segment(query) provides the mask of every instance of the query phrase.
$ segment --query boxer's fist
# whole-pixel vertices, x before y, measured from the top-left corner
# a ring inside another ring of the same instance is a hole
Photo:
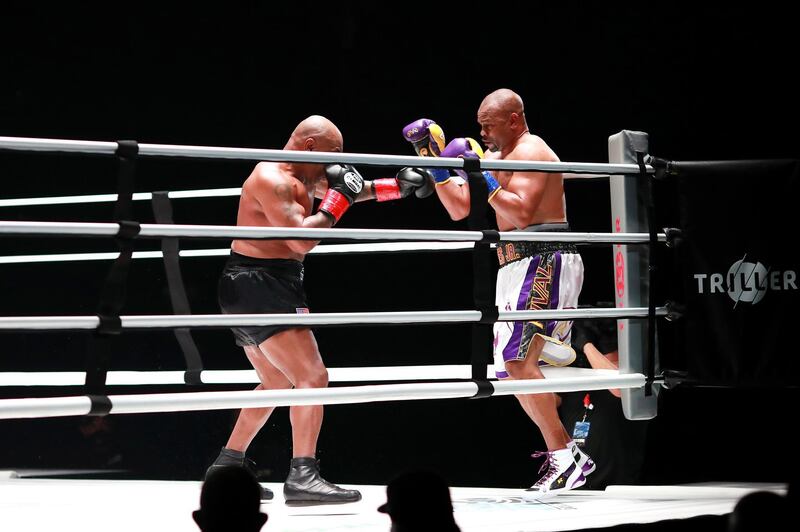
[[[407,167],[400,170],[395,178],[386,178],[374,180],[373,185],[377,201],[385,201],[403,198],[407,197],[413,191],[418,198],[424,198],[430,195],[433,191],[432,183],[433,178],[427,170],[418,168],[411,168]]]
[[[457,138],[452,140],[441,153],[441,157],[466,158],[483,158],[484,154],[478,142],[471,138]],[[488,190],[488,199],[491,200],[501,189],[500,185],[490,172],[482,170],[481,174],[486,182]],[[469,179],[466,171],[462,169],[455,170],[465,181]],[[441,183],[438,179],[436,183]],[[434,174],[435,179],[438,176]]]
[[[433,121],[429,119],[424,118],[414,121],[403,128],[403,135],[406,140],[412,143],[416,153],[420,156],[438,156],[445,147],[445,136],[441,127]]]
[[[404,190],[408,191],[403,193],[403,197],[407,196],[412,190],[417,198],[425,198],[433,193],[433,178],[428,170],[420,168],[411,168],[407,167],[400,170],[396,177],[402,192]]]
[[[326,177],[328,185],[328,189],[319,207],[319,210],[331,216],[335,224],[355,200],[363,188],[364,181],[362,176],[350,165],[330,164],[325,169]]]
[[[484,155],[483,151],[478,142],[471,138],[468,137],[464,138],[457,138],[450,141],[440,155],[442,157],[482,158]]]

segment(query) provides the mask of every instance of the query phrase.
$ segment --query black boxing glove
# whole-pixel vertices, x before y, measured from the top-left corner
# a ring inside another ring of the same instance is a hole
[[[332,217],[335,224],[355,200],[363,188],[364,180],[362,176],[352,166],[348,165],[331,164],[325,167],[326,178],[328,185],[328,189],[320,205],[318,210],[324,212]]]
[[[404,198],[410,195],[412,191],[419,198],[424,198],[433,193],[433,178],[427,170],[419,168],[413,168],[407,167],[400,170],[397,174],[395,178],[387,178],[377,179],[373,181],[373,189],[376,196],[376,200],[380,202]]]

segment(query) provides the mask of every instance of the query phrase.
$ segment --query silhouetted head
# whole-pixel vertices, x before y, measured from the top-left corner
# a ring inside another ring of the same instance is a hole
[[[258,532],[267,520],[268,516],[260,511],[261,489],[256,479],[244,468],[236,466],[217,467],[211,471],[203,484],[200,499],[200,508],[193,513],[193,518],[203,532]]]
[[[784,525],[789,522],[789,513],[788,502],[785,497],[769,491],[757,491],[745,495],[738,501],[728,519],[728,532],[760,532],[771,529],[776,525]]]
[[[481,128],[481,138],[484,144],[491,150],[501,150],[515,141],[524,133],[529,130],[525,119],[523,102],[520,96],[509,89],[498,89],[485,97],[478,110],[477,120]]]
[[[390,481],[387,487],[387,502],[378,508],[379,512],[387,513],[392,519],[392,531],[424,531],[428,530],[447,531],[459,531],[453,516],[453,508],[448,485],[441,476],[431,471],[423,470],[415,470],[401,474]]]

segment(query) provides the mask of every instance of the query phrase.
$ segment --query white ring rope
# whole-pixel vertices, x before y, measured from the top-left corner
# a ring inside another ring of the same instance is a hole
[[[138,143],[138,156],[154,156],[233,159],[286,162],[361,164],[379,166],[407,166],[453,168],[464,168],[464,158],[438,158],[424,157],[306,151],[175,145]],[[569,173],[640,174],[638,164],[624,164],[528,161],[480,160],[481,168],[489,170],[514,170]],[[0,136],[0,148],[9,150],[82,153],[114,155],[118,146],[117,142],[84,141]],[[654,167],[646,165],[646,172],[654,173]]]
[[[386,366],[327,368],[329,382],[389,382],[412,381],[458,380],[468,380],[472,378],[472,365],[447,364],[446,365]],[[32,372],[0,372],[0,386],[35,387],[55,387],[84,386],[87,373],[80,371],[34,371]],[[125,371],[108,371],[105,386],[138,386],[185,385],[186,370]],[[203,385],[251,385],[260,383],[256,370],[201,370],[195,375]],[[586,368],[546,366],[539,367],[546,378],[590,375],[594,370]],[[495,380],[494,365],[486,365],[486,378]]]
[[[471,365],[449,365],[393,366],[328,368],[329,382],[355,382],[422,381],[454,379],[464,380],[471,378]],[[33,371],[31,372],[0,372],[0,386],[82,386],[85,382],[86,373],[82,371]],[[156,370],[154,371],[108,371],[105,385],[110,386],[185,385],[186,370]],[[259,380],[255,370],[201,370],[198,376],[202,384],[257,384]],[[566,368],[544,367],[542,369],[546,376],[569,369],[572,373],[591,371],[579,368]],[[488,365],[486,378],[495,378],[493,366]]]
[[[453,383],[428,383],[371,385],[347,387],[241,391],[119,395],[108,396],[111,406],[110,414],[120,414],[176,412],[304,405],[354,404],[387,401],[470,398],[478,394],[479,386],[474,382],[457,382]],[[645,385],[645,377],[641,374],[622,374],[607,370],[588,377],[571,377],[493,382],[494,390],[492,396],[499,395],[595,390],[614,388],[639,388]],[[9,399],[0,400],[0,419],[55,417],[89,414],[92,408],[92,399],[87,396],[72,397]]]
[[[96,194],[94,195],[53,196],[26,198],[14,198],[0,199],[0,207],[13,207],[99,203],[108,203],[117,201],[118,194]],[[204,198],[241,196],[241,187],[235,188],[201,189],[177,191],[169,191],[167,195],[169,199]],[[607,174],[566,174],[564,179],[599,179],[612,177]],[[132,194],[132,201],[152,201],[153,192],[141,192]]]
[[[0,207],[44,206],[49,205],[61,205],[117,202],[118,194],[96,194],[94,195],[57,196],[26,198],[14,198],[0,199]],[[168,199],[203,198],[241,196],[241,187],[233,188],[202,189],[178,191],[168,191]],[[150,192],[132,193],[132,201],[151,201],[153,194]]]
[[[215,314],[193,315],[144,315],[120,316],[121,329],[134,329],[225,327],[246,327],[280,325],[304,327],[328,325],[397,324],[441,323],[473,323],[482,321],[482,312],[475,310],[453,310],[449,311],[320,313],[300,314]],[[497,321],[566,320],[585,318],[643,318],[648,316],[648,307],[626,308],[596,308],[512,311],[499,311]],[[98,316],[13,316],[0,318],[0,330],[89,330],[98,328],[100,321]],[[655,307],[656,316],[667,316],[669,310],[665,307]]]
[[[141,224],[138,236],[146,238],[213,238],[236,239],[298,239],[321,240],[326,238],[360,240],[422,240],[460,242],[480,242],[485,236],[479,231],[366,229],[326,228],[302,228],[166,224]],[[32,222],[0,221],[0,235],[28,235],[51,236],[63,235],[82,236],[116,236],[121,229],[119,223],[48,222]],[[625,244],[649,242],[649,233],[538,232],[534,231],[500,231],[499,238],[504,241],[559,242]],[[659,242],[667,242],[666,233],[660,233],[656,235]]]
[[[334,255],[356,253],[382,253],[423,251],[438,252],[470,250],[474,249],[474,244],[470,243],[448,242],[390,242],[386,243],[352,244],[339,244],[319,245],[309,251],[309,255]],[[114,260],[119,257],[119,252],[97,252],[95,253],[82,253],[0,256],[0,264],[44,263],[107,260]],[[231,248],[218,248],[214,249],[184,249],[179,251],[179,256],[186,258],[229,256],[231,252]],[[160,251],[137,251],[132,253],[132,259],[149,259],[162,258],[164,254]]]

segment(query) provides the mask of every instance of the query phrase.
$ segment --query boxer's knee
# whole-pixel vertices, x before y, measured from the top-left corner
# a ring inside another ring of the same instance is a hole
[[[279,372],[269,373],[264,372],[259,374],[260,379],[263,389],[288,389],[294,387],[290,381],[286,376]]]
[[[328,370],[323,365],[319,365],[305,371],[296,379],[295,386],[298,388],[322,388],[327,387],[329,381]]]

